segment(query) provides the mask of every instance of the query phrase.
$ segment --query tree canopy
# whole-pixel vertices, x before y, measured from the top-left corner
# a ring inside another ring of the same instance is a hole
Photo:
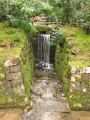
[[[33,19],[32,18],[36,16],[45,16],[47,20],[52,21],[56,21],[60,22],[60,20],[62,24],[70,24],[75,26],[79,26],[85,29],[88,33],[90,29],[90,25],[89,18],[90,18],[89,9],[90,4],[89,0],[0,0],[0,20],[5,19],[7,20],[7,23],[8,25],[17,26],[15,27],[20,26],[24,27],[25,23],[26,25],[26,30],[31,29],[31,24],[33,23]]]

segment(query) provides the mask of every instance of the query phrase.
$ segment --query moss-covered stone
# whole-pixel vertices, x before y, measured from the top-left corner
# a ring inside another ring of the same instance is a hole
[[[4,94],[4,92],[0,92],[0,104],[3,104],[8,103],[8,97],[10,97],[6,94]]]
[[[25,98],[24,96],[20,96],[17,94],[13,95],[11,98],[13,101],[14,102],[18,103],[16,104],[24,102]]]
[[[55,74],[53,73],[49,73],[48,72],[47,77],[51,78],[55,78]]]
[[[69,100],[69,104],[71,109],[76,110],[90,110],[90,106],[89,108],[90,102],[90,95],[84,95],[86,94],[79,90],[75,90],[77,91],[73,91],[75,92],[71,94]]]
[[[49,33],[51,29],[51,27],[44,25],[36,25],[36,29],[39,33],[46,32],[44,33]]]
[[[22,48],[21,57],[21,69],[23,80],[24,87],[26,95],[27,95],[28,101],[29,103],[30,101],[30,92],[31,82],[33,78],[34,64],[34,58],[32,44],[30,40],[28,40],[24,43],[24,47]]]
[[[35,73],[36,78],[39,78],[44,77],[44,74],[40,73]]]
[[[68,64],[68,56],[67,49],[67,45],[66,44],[62,47],[61,48],[58,44],[56,51],[55,60],[55,66],[57,73],[58,77],[62,83],[63,85],[64,92],[67,97],[68,98],[69,98],[70,90],[70,76],[71,70],[69,65]]]

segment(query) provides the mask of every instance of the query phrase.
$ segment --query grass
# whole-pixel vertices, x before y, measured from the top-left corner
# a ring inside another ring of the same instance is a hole
[[[0,67],[2,63],[6,60],[12,57],[14,57],[18,55],[20,55],[21,51],[21,49],[20,49],[23,45],[23,44],[26,39],[26,37],[24,31],[18,28],[11,27],[7,27],[5,24],[5,22],[0,22]],[[6,42],[9,41],[10,43],[11,49],[10,50],[6,49]],[[20,35],[21,37],[19,41],[17,41],[18,38],[16,38],[15,37],[16,41],[14,41],[14,36],[16,35]],[[14,47],[14,44],[17,44],[17,47]]]
[[[0,43],[1,45],[5,45],[6,42],[9,41],[11,45],[12,44],[14,43],[14,38],[13,40],[14,35],[19,34],[21,35],[20,42],[23,42],[23,40],[25,37],[24,31],[18,28],[11,27],[7,27],[4,22],[0,22]]]
[[[70,60],[69,64],[72,66],[83,67],[81,66],[85,67],[89,66],[88,67],[90,66],[90,61],[89,63],[90,57],[90,37],[87,33],[86,35],[85,29],[84,31],[83,29],[78,27],[65,26],[60,29],[62,29],[66,31],[67,36],[67,40],[70,41],[73,46],[71,49],[71,52],[73,49],[76,53],[75,57],[74,55],[72,59],[71,57]]]

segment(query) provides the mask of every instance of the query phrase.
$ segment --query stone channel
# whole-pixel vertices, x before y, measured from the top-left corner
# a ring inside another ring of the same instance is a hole
[[[31,91],[31,100],[32,110],[30,110],[27,114],[26,112],[23,116],[23,120],[55,120],[55,116],[58,114],[63,113],[68,113],[69,111],[69,109],[67,101],[63,92],[62,85],[61,85],[59,80],[57,79],[55,71],[51,70],[42,70],[41,73],[45,76],[40,78],[35,78],[32,84]],[[52,73],[53,78],[49,76],[48,78],[48,75]],[[60,116],[59,118],[56,119],[59,120],[60,120]]]

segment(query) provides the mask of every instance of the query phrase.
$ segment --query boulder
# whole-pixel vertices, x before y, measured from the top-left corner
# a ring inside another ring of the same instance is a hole
[[[8,88],[10,89],[6,89],[3,91],[5,95],[6,93],[8,96],[12,96],[14,93],[12,88]]]
[[[15,66],[20,64],[20,60],[18,56],[14,58],[12,58],[7,60],[4,64],[5,67]]]

